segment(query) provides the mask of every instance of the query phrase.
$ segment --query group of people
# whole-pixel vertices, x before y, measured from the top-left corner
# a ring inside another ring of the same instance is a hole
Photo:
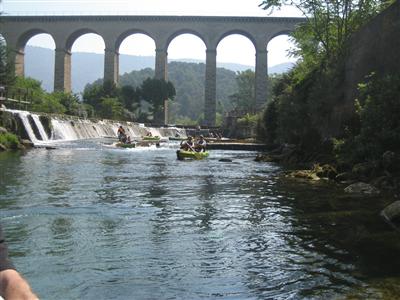
[[[205,140],[203,135],[200,135],[198,140],[196,141],[195,142],[192,136],[188,136],[187,140],[181,142],[180,147],[181,150],[188,151],[195,151],[197,152],[206,151],[206,144],[207,146],[206,140]]]

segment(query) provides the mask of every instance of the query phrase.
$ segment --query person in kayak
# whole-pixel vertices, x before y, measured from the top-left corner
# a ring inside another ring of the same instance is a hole
[[[182,141],[180,145],[180,149],[186,151],[194,151],[194,145],[192,136],[188,136],[187,140],[186,141]]]
[[[117,133],[118,139],[121,142],[126,143],[127,137],[125,131],[125,129],[121,126],[123,125],[119,126]]]
[[[206,149],[206,140],[205,140],[203,135],[200,135],[199,140],[197,140],[197,141],[194,148],[195,148],[195,151],[200,152],[204,151],[205,153]]]

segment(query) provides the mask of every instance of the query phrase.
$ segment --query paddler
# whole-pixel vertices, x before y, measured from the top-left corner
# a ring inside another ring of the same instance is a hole
[[[188,136],[187,140],[186,141],[182,141],[180,145],[180,149],[186,151],[194,151],[194,145],[192,136]]]

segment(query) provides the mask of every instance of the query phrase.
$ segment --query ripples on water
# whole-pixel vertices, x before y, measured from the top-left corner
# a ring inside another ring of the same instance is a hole
[[[362,222],[359,217],[366,214],[369,221],[385,228],[375,214],[381,208],[377,201],[365,200],[370,211],[360,208],[360,200],[345,198],[335,187],[294,184],[276,179],[281,169],[272,164],[260,164],[253,161],[255,154],[250,152],[212,151],[210,159],[200,161],[177,161],[174,148],[115,149],[93,142],[65,144],[56,150],[35,149],[21,156],[14,154],[1,154],[0,159],[1,174],[0,201],[2,224],[7,234],[13,259],[42,299],[287,299],[342,298],[346,295],[381,295],[369,285],[368,274],[372,270],[361,262],[352,243],[342,244],[338,241],[353,238],[345,232],[364,229],[351,226]],[[231,158],[233,163],[219,162],[219,158]],[[377,265],[387,267],[387,260]]]

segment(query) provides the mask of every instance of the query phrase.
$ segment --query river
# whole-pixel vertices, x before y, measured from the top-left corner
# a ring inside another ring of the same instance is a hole
[[[54,150],[34,149],[24,153],[0,153],[0,200],[1,223],[6,234],[14,263],[42,299],[366,299],[383,299],[400,294],[399,286],[400,266],[398,255],[400,241],[397,234],[379,217],[379,211],[393,200],[382,196],[374,198],[351,197],[343,192],[343,187],[325,183],[309,183],[283,179],[279,176],[283,170],[278,165],[254,162],[255,152],[213,150],[208,159],[197,161],[177,161],[175,151],[176,144],[158,148],[117,149],[109,146],[103,139],[60,143]],[[220,162],[220,158],[229,158],[233,162]]]

